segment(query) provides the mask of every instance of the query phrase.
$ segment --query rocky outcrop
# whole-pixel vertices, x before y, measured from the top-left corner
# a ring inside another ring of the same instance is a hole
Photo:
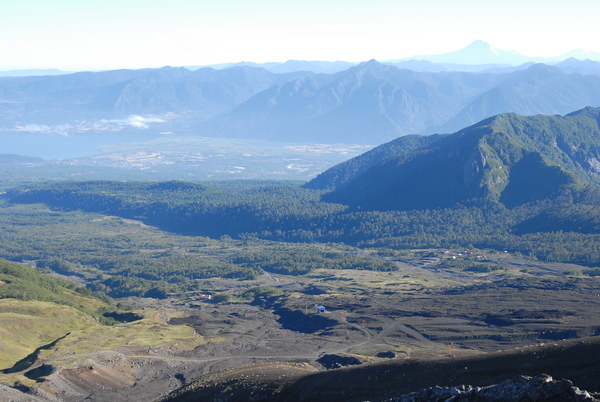
[[[497,384],[485,387],[475,387],[468,385],[463,385],[456,387],[436,387],[390,399],[385,402],[415,402],[419,401],[448,402],[493,401],[579,401],[593,402],[600,400],[586,391],[581,390],[573,385],[571,381],[565,379],[555,380],[549,375],[543,374],[536,377],[519,376],[513,379],[504,381]]]

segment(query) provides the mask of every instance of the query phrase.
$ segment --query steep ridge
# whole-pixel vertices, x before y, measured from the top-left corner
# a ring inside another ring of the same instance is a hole
[[[399,210],[452,207],[457,204],[486,201],[499,201],[510,207],[567,194],[577,197],[589,191],[589,182],[595,187],[600,184],[600,150],[599,109],[587,108],[566,116],[538,116],[526,117],[513,114],[504,114],[493,117],[448,136],[442,136],[426,146],[396,155],[385,160],[363,172],[347,173],[346,178],[335,190],[324,197],[326,201],[336,202],[366,209]],[[325,184],[346,173],[335,167],[324,173],[317,179],[307,184],[310,188],[329,188]],[[346,165],[368,165],[369,155],[357,157]],[[388,143],[382,149],[395,146]]]
[[[345,185],[349,180],[362,173],[386,159],[395,155],[407,153],[428,145],[438,140],[442,136],[438,135],[423,136],[417,135],[406,135],[398,138],[388,143],[376,147],[360,156],[339,164],[322,173],[305,185],[306,188],[319,189],[332,189]]]

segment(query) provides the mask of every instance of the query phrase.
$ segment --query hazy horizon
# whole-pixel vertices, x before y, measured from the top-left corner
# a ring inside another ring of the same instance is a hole
[[[283,1],[261,0],[250,2],[227,0],[221,2],[178,0],[167,3],[154,0],[108,0],[100,3],[71,0],[24,0],[0,5],[0,49],[3,55],[0,70],[29,69],[59,69],[68,71],[205,65],[240,62],[283,62],[288,60],[363,61],[372,59],[386,60],[445,53],[463,48],[475,40],[483,40],[502,50],[514,51],[527,56],[558,56],[575,49],[600,50],[596,42],[600,29],[596,17],[600,11],[600,3],[590,0],[576,0],[572,2],[531,0],[525,3],[518,1],[499,2],[468,0],[451,3],[435,0],[426,4],[404,1],[378,0],[367,3],[355,1]]]

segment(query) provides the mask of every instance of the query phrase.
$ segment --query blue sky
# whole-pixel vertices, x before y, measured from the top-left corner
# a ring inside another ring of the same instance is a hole
[[[600,51],[600,0],[547,1],[529,0],[454,0],[391,1],[387,0],[319,0],[288,1],[258,0],[223,0],[217,1],[191,0],[8,0],[0,3],[0,70],[28,68],[57,68],[67,70],[129,68],[202,65],[240,61],[341,60],[351,61],[396,59],[421,54],[437,54],[459,49],[479,38],[501,49],[515,51],[531,56],[555,56],[577,48]]]

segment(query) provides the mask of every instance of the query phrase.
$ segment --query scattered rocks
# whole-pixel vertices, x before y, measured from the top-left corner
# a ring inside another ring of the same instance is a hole
[[[549,375],[543,374],[536,377],[518,376],[513,379],[504,381],[497,384],[485,387],[475,387],[468,385],[463,385],[456,387],[433,387],[419,392],[407,394],[397,398],[388,399],[387,402],[414,402],[418,401],[447,402],[492,401],[583,401],[593,402],[600,400],[574,386],[572,382],[566,379],[555,380]]]

